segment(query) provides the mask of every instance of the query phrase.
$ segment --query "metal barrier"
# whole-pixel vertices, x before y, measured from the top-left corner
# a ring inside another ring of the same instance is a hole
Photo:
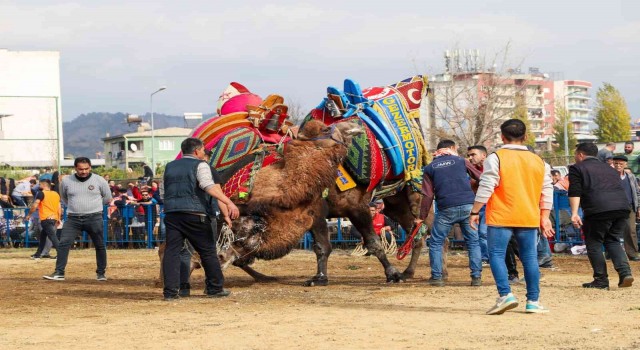
[[[571,221],[571,210],[567,191],[559,190],[554,190],[553,202],[554,202],[551,218],[556,232],[555,240],[549,242],[553,243],[584,244],[584,241],[581,229],[574,227]],[[578,214],[583,217],[582,209],[580,207]]]
[[[136,204],[118,207],[105,205],[103,209],[103,239],[106,245],[116,248],[153,248],[159,243],[164,241],[164,227],[163,223],[164,215],[161,204],[154,215],[153,204]],[[39,223],[37,219],[32,218],[32,222],[23,220],[30,208],[22,207],[20,208],[2,208],[3,215],[0,219],[0,246],[27,247],[33,247],[38,245],[39,235]],[[83,231],[76,239],[73,245],[86,245],[91,242],[87,233]],[[67,218],[66,208],[63,207],[63,223]],[[137,208],[143,208],[144,215]]]

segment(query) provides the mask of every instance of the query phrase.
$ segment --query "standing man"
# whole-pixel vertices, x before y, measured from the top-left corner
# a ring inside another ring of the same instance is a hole
[[[627,157],[628,161],[628,166],[631,170],[634,175],[636,175],[640,173],[640,164],[638,161],[638,155],[633,153],[634,149],[634,143],[631,141],[627,141],[624,145],[624,155]]]
[[[51,190],[51,181],[48,179],[39,179],[40,191],[38,191],[28,213],[25,218],[25,221],[29,221],[36,210],[38,211],[39,219],[41,228],[40,232],[38,249],[32,258],[39,259],[46,245],[47,239],[49,239],[53,247],[58,249],[59,241],[56,235],[57,226],[60,224],[62,212],[60,202],[60,196],[55,192]]]
[[[597,160],[597,147],[591,143],[581,143],[576,146],[575,158],[576,163],[569,168],[570,185],[568,194],[572,213],[571,219],[575,227],[583,226],[586,242],[588,258],[592,266],[594,281],[582,284],[584,288],[609,289],[609,284],[606,263],[602,250],[603,243],[619,276],[618,287],[630,287],[634,281],[629,264],[621,244],[629,217],[630,205],[620,180],[620,176],[613,169]],[[578,209],[581,205],[584,213],[584,222],[578,214]]]
[[[479,220],[478,233],[481,252],[482,263],[483,267],[489,266],[489,257],[487,243],[487,230],[485,210],[485,206],[483,206],[479,213]],[[483,164],[487,155],[487,150],[483,145],[468,146],[467,157],[472,165],[482,173],[484,169]],[[471,185],[474,192],[477,192],[478,186],[478,181],[471,180]]]
[[[627,157],[623,155],[618,155],[613,157],[614,168],[618,173],[620,177],[621,183],[626,195],[626,197],[632,210],[629,215],[627,228],[626,226],[623,237],[624,239],[624,249],[629,260],[632,261],[640,261],[640,257],[638,255],[638,241],[636,231],[636,219],[640,217],[640,190],[636,181],[635,176],[627,174],[625,168],[627,167],[628,161]]]
[[[453,225],[459,223],[467,246],[471,273],[471,286],[481,286],[481,276],[482,270],[481,255],[477,230],[469,226],[469,216],[474,199],[474,193],[471,188],[469,177],[478,181],[481,173],[467,160],[458,156],[456,143],[451,140],[441,140],[438,144],[434,160],[428,165],[423,168],[423,180],[422,189],[425,196],[422,200],[420,215],[421,220],[416,220],[416,224],[420,224],[428,214],[435,196],[437,208],[432,234],[429,243],[429,255],[431,270],[431,277],[428,282],[434,286],[444,286],[445,282],[442,278],[442,258],[443,244]]]
[[[613,158],[613,152],[616,148],[616,144],[612,142],[608,142],[605,146],[597,152],[597,159],[606,164],[608,160]]]
[[[501,138],[504,144],[500,149],[488,156],[484,163],[484,169],[471,213],[471,226],[477,227],[479,220],[479,212],[483,205],[487,205],[488,244],[491,269],[499,294],[496,304],[486,312],[490,315],[501,314],[518,306],[517,298],[511,293],[505,261],[506,249],[511,236],[515,234],[524,271],[527,291],[527,302],[525,311],[529,313],[540,313],[549,311],[539,303],[539,281],[540,275],[537,256],[538,226],[546,237],[551,237],[554,233],[549,217],[553,202],[553,189],[550,173],[550,167],[539,157],[528,150],[524,143],[526,139],[526,125],[518,119],[509,119],[501,125]]]
[[[96,272],[98,281],[107,281],[105,274],[107,262],[106,246],[103,240],[103,206],[110,203],[112,197],[108,184],[101,176],[91,172],[91,160],[85,157],[79,157],[74,160],[75,174],[63,178],[60,184],[60,197],[67,207],[67,218],[62,229],[58,250],[55,272],[49,275],[42,276],[48,280],[61,281],[65,280],[65,270],[68,260],[69,250],[77,235],[84,231],[88,233],[95,247],[97,268]]]
[[[226,205],[231,219],[239,217],[239,210],[214,183],[209,165],[204,161],[205,153],[204,146],[201,140],[196,138],[187,138],[181,143],[182,158],[168,163],[164,175],[165,201],[166,248],[162,265],[164,276],[164,300],[169,301],[179,299],[180,275],[180,252],[186,238],[199,254],[205,271],[206,294],[210,297],[226,297],[231,293],[223,288],[224,279],[216,252],[216,243],[214,235],[216,228],[215,214],[217,210],[217,203],[213,198],[221,201]]]

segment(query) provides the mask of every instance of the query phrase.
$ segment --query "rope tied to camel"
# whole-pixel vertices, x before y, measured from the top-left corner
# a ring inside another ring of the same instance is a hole
[[[416,241],[420,240],[427,232],[427,226],[423,223],[419,224],[421,225],[416,225],[412,231],[410,235],[405,242],[397,252],[396,258],[399,260],[403,260],[413,248]]]

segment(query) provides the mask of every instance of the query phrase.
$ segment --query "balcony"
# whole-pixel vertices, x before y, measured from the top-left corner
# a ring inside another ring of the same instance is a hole
[[[591,99],[590,95],[586,92],[570,92],[565,96],[570,99],[574,98],[579,99]]]
[[[143,159],[143,160],[145,159],[145,155],[143,151],[127,151],[127,159],[128,157],[129,161]]]
[[[593,122],[591,119],[586,116],[584,117],[571,117],[570,121],[573,123],[581,124],[585,123],[589,123]]]
[[[568,104],[567,107],[568,110],[578,110],[591,111],[591,109],[588,105],[584,104]]]

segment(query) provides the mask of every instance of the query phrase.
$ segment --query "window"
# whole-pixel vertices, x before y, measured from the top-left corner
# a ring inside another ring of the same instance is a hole
[[[160,140],[159,143],[159,150],[164,151],[173,151],[174,149],[174,141],[172,140]]]

